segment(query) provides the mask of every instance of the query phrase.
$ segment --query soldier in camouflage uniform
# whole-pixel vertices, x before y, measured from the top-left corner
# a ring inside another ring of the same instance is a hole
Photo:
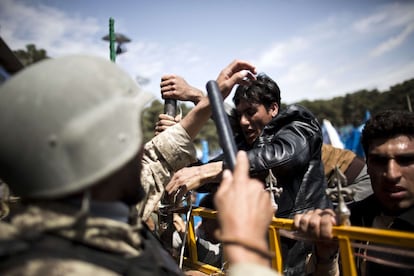
[[[146,194],[139,183],[142,152],[141,148],[142,138],[140,127],[140,113],[150,97],[141,91],[130,77],[111,62],[103,59],[83,56],[71,56],[45,61],[27,68],[2,85],[0,93],[0,128],[9,130],[0,137],[0,177],[7,183],[14,194],[21,197],[22,201],[15,213],[0,224],[0,275],[90,275],[95,272],[101,275],[181,275],[182,273],[172,258],[138,221],[133,228],[130,224],[130,208],[143,199]],[[155,174],[158,167],[152,166]],[[146,156],[146,160],[151,160],[150,156]]]
[[[91,275],[96,272],[100,275],[178,275],[182,273],[175,262],[137,217],[137,213],[143,215],[145,206],[152,206],[163,191],[163,185],[168,182],[171,172],[194,161],[194,149],[190,142],[210,116],[208,98],[204,99],[176,126],[156,137],[142,148],[142,135],[140,127],[140,113],[149,98],[126,73],[108,60],[85,56],[70,56],[61,58],[46,60],[22,70],[0,87],[0,129],[8,129],[0,138],[0,176],[9,186],[13,193],[21,198],[21,204],[7,220],[0,222],[0,275]],[[251,69],[248,64],[235,63],[222,73],[221,89],[227,93],[236,81],[240,81],[245,75],[231,76],[243,69]],[[141,186],[140,179],[145,179]]]

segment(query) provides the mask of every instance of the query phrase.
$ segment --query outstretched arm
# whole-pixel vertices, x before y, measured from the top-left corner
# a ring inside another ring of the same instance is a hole
[[[174,193],[181,188],[180,193],[177,196],[177,198],[182,198],[186,192],[190,190],[194,190],[202,186],[207,183],[218,183],[221,179],[222,169],[223,165],[221,160],[216,162],[213,162],[196,166],[185,167],[176,172],[173,176],[170,181],[167,185],[165,189],[170,195]]]

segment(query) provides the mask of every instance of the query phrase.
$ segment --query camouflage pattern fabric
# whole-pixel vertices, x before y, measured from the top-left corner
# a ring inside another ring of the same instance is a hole
[[[10,223],[1,222],[0,240],[2,241],[14,238],[25,240],[30,240],[37,239],[45,233],[52,233],[55,235],[87,245],[107,251],[121,254],[127,256],[138,256],[140,253],[140,248],[141,242],[136,229],[127,224],[110,219],[98,217],[92,217],[80,218],[80,210],[76,210],[72,206],[56,203],[43,203],[22,208],[21,212],[12,217]]]
[[[174,172],[196,161],[196,153],[195,148],[189,136],[181,124],[176,124],[153,138],[152,140],[145,144],[144,151],[144,155],[142,160],[141,183],[147,195],[147,199],[137,205],[138,213],[145,222],[151,214],[156,208],[162,197],[166,186],[170,180]]]
[[[12,217],[10,223],[0,222],[0,260],[4,261],[6,257],[24,251],[29,251],[34,244],[43,244],[46,248],[49,242],[52,253],[54,248],[64,251],[67,246],[67,241],[72,241],[76,244],[80,244],[97,252],[109,252],[120,256],[131,257],[139,256],[142,250],[141,239],[136,227],[133,228],[128,224],[105,218],[89,217],[79,217],[79,211],[69,206],[56,203],[49,203],[45,204],[38,204],[22,208],[22,212]],[[42,256],[42,252],[35,252],[34,256],[27,261],[20,263],[16,261],[16,266],[8,267],[6,275],[92,275],[92,273],[99,273],[99,275],[119,275],[104,267],[83,260],[67,258],[60,259],[55,256]],[[64,239],[52,239],[56,236]],[[2,273],[6,271],[0,266]]]

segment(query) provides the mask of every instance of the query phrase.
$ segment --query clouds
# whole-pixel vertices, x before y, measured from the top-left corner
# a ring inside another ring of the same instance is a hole
[[[306,51],[308,42],[305,37],[294,37],[285,42],[277,42],[267,49],[264,50],[260,55],[256,63],[258,67],[265,69],[280,68],[288,65],[289,57],[295,56],[298,52],[302,52]]]
[[[267,4],[248,6],[249,10],[242,13],[234,9],[247,9],[242,5],[235,7],[221,2],[220,9],[231,9],[234,13],[222,13],[222,22],[214,22],[213,33],[205,33],[210,22],[205,20],[218,6],[206,4],[200,9],[192,9],[190,4],[173,5],[165,1],[163,11],[148,4],[139,7],[142,14],[131,17],[134,0],[128,4],[108,6],[106,2],[99,7],[107,13],[98,13],[95,6],[79,1],[54,2],[46,1],[2,0],[0,4],[0,34],[12,49],[22,49],[30,43],[47,50],[49,56],[56,57],[73,53],[88,53],[109,58],[109,43],[101,39],[108,31],[108,12],[116,14],[115,28],[132,38],[132,42],[126,44],[127,52],[118,56],[116,62],[133,77],[151,79],[146,89],[152,91],[159,99],[159,80],[163,74],[175,73],[184,76],[191,85],[204,89],[206,81],[215,78],[222,68],[236,58],[248,60],[254,63],[260,71],[264,71],[279,83],[284,103],[291,103],[304,99],[327,99],[366,88],[370,89],[377,88],[386,89],[390,86],[414,77],[414,54],[411,48],[414,42],[414,3],[407,1],[381,5],[374,1],[362,4],[358,1],[336,2],[317,0],[311,6],[320,6],[323,11],[306,9],[299,17],[295,5],[283,2],[262,0]],[[179,14],[191,13],[194,19],[185,26],[182,19],[176,24],[171,19],[174,14],[174,8],[180,9]],[[243,30],[237,29],[242,15],[250,16],[248,24],[243,24]],[[270,15],[273,8],[279,12],[274,20]]]
[[[375,32],[379,33],[388,30],[392,28],[398,28],[406,26],[412,24],[414,21],[414,3],[408,1],[408,2],[390,4],[386,5],[380,6],[371,13],[366,16],[361,18],[354,22],[353,26],[356,31],[363,33]]]
[[[412,68],[414,64],[413,55],[405,49],[398,49],[413,41],[414,21],[414,3],[405,3],[374,7],[363,14],[344,12],[339,12],[334,15],[330,15],[295,33],[295,37],[276,43],[263,51],[258,59],[257,64],[264,67],[280,84],[285,101],[292,102],[304,99],[328,99],[334,96],[352,92],[362,89],[386,89],[390,86],[414,77],[414,71],[410,72],[406,68]]]
[[[378,57],[391,51],[404,43],[409,36],[413,34],[414,30],[414,3],[409,2],[407,3],[398,3],[384,6],[376,12],[369,16],[361,19],[354,23],[354,29],[358,32],[365,34],[368,34],[372,32],[377,33],[389,33],[390,35],[386,37],[376,46],[371,50],[369,55],[372,57]]]
[[[91,18],[73,17],[69,16],[62,11],[39,4],[34,6],[29,6],[19,1],[5,0],[0,3],[1,18],[0,16],[1,34],[5,40],[12,43],[14,48],[24,48],[26,44],[34,43],[40,48],[44,48],[53,56],[65,53],[79,52],[86,48],[86,45],[93,47],[94,43],[91,42],[98,32],[102,30],[95,19]],[[90,49],[99,52],[99,48]]]
[[[413,33],[414,29],[414,23],[409,24],[409,25],[402,29],[402,31],[395,36],[389,38],[385,41],[383,42],[371,51],[370,56],[375,57],[381,56],[382,55],[390,51],[391,51],[399,46]]]

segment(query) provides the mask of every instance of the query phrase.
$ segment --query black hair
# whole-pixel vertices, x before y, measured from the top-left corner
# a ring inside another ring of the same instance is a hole
[[[412,112],[400,110],[386,110],[380,112],[376,114],[367,121],[362,131],[361,138],[361,142],[366,156],[368,156],[369,147],[373,140],[378,139],[385,139],[394,137],[397,135],[403,135],[414,136],[414,113]]]
[[[265,106],[266,110],[269,110],[272,104],[275,103],[280,107],[281,98],[280,95],[280,90],[276,82],[265,74],[261,73],[257,75],[256,80],[251,80],[246,84],[242,84],[238,86],[235,92],[233,99],[235,106],[239,104],[241,100],[244,100],[255,103],[262,104]]]

